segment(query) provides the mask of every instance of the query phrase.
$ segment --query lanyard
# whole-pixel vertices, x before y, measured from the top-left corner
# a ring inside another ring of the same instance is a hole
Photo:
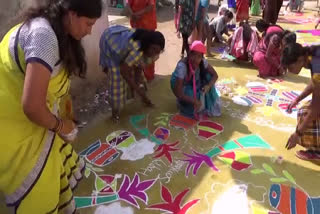
[[[189,78],[187,79],[191,79],[191,76],[190,75],[194,76],[193,77],[193,92],[194,100],[197,100],[197,95],[196,97],[197,92],[196,88],[196,84],[195,71],[192,66],[190,61],[190,59],[188,63],[190,72]],[[199,115],[197,113],[195,109],[194,110],[194,117],[197,119],[199,119]]]
[[[195,71],[192,66],[190,61],[188,62],[189,66],[190,74],[191,75],[193,76],[193,91],[194,99],[198,98],[196,96],[196,82],[195,75]],[[190,80],[190,75],[189,77]]]

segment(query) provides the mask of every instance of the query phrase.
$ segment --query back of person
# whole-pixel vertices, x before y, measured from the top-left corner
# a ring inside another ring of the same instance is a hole
[[[111,54],[112,52],[112,58],[114,59],[118,59],[119,63],[122,59],[126,57],[128,44],[134,32],[134,31],[124,26],[119,25],[115,25],[110,27],[106,29],[101,37],[100,42],[100,50],[104,50],[108,49]],[[109,43],[104,43],[105,39],[109,41]]]
[[[209,25],[216,31],[219,24],[221,25],[222,24],[225,28],[227,25],[227,23],[225,23],[224,18],[224,16],[218,16],[216,17],[210,21]]]
[[[128,3],[133,12],[136,12],[144,10],[148,5],[153,5],[153,6],[152,10],[148,12],[143,14],[138,20],[130,20],[132,28],[140,28],[144,29],[155,30],[157,27],[156,8],[156,4],[155,0],[128,0]]]
[[[249,43],[251,39],[252,31],[253,31],[249,24],[245,23],[244,22],[242,26],[243,28],[243,39],[247,45]]]
[[[277,25],[271,25],[271,26],[267,28],[266,33],[266,34],[273,33],[278,33],[283,32],[283,28]]]

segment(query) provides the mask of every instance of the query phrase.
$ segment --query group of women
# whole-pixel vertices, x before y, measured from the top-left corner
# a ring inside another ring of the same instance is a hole
[[[320,129],[319,125],[320,119],[320,46],[304,47],[296,42],[296,34],[285,30],[281,26],[266,23],[264,20],[258,20],[256,24],[257,29],[263,34],[258,46],[253,55],[253,62],[258,68],[260,77],[278,76],[283,74],[287,71],[294,74],[298,74],[304,68],[311,70],[311,81],[305,89],[289,106],[287,111],[291,113],[293,108],[297,106],[303,99],[310,95],[312,96],[312,100],[303,106],[298,111],[298,123],[295,131],[290,137],[286,146],[287,149],[292,149],[298,144],[305,148],[307,150],[300,150],[295,153],[297,157],[304,160],[320,160],[320,136],[319,138]],[[237,48],[231,48],[231,53],[237,54]],[[243,54],[245,51],[239,51],[239,56],[247,57]],[[245,31],[244,25],[242,25],[242,31]],[[243,33],[243,38],[247,37]]]
[[[267,24],[264,20],[259,20],[256,25],[258,30],[262,33],[262,37],[256,50],[251,52],[254,64],[258,67],[260,76],[263,77],[281,75],[287,71],[297,75],[303,67],[311,70],[311,82],[306,88],[289,106],[287,111],[290,113],[295,106],[307,96],[312,95],[312,100],[298,110],[298,122],[296,130],[290,137],[286,146],[287,149],[292,149],[298,144],[306,149],[295,152],[297,157],[304,160],[320,160],[320,128],[319,124],[320,118],[320,46],[304,47],[297,43],[295,33],[284,30],[279,26]],[[181,114],[195,118],[218,116],[221,114],[220,99],[214,86],[218,77],[217,73],[210,65],[204,57],[207,49],[201,41],[194,41],[190,47],[190,52],[187,57],[179,61],[171,77],[171,87],[175,96],[177,97],[177,105]],[[247,23],[242,23],[238,30],[251,32],[242,37],[257,36],[256,32],[252,32],[247,25]],[[248,55],[243,55],[245,49],[241,49],[242,51],[235,50],[235,53],[247,59]],[[247,46],[251,45],[242,45],[242,47]]]
[[[249,5],[251,8],[251,15],[259,15],[262,7],[263,9],[263,20],[268,25],[275,25],[277,21],[279,13],[283,3],[283,0],[250,0],[228,0],[228,5],[220,7],[218,16],[209,23],[207,18],[208,0],[176,0],[176,27],[182,36],[182,43],[181,57],[183,58],[189,49],[189,43],[195,40],[207,41],[207,56],[212,56],[210,51],[213,37],[217,41],[223,41],[222,33],[229,35],[227,26],[233,19],[233,8],[236,14],[236,21],[241,24],[237,29],[232,38],[230,38],[229,43],[232,55],[239,59],[247,59],[249,54],[249,58],[253,58],[254,52],[258,47],[264,53],[269,43],[268,39],[266,40],[266,44],[258,46],[259,37],[254,34],[254,32],[248,24],[249,14]],[[268,33],[272,33],[275,28],[270,28]],[[258,54],[256,58],[260,58]],[[260,75],[265,77],[265,74]]]
[[[91,32],[92,27],[101,15],[102,7],[101,0],[62,0],[52,1],[42,8],[29,10],[25,15],[24,21],[10,29],[0,44],[0,119],[1,146],[0,159],[0,191],[5,194],[7,206],[17,213],[76,213],[73,192],[82,177],[84,163],[73,149],[70,143],[74,141],[78,132],[77,126],[67,109],[66,99],[70,86],[70,76],[84,77],[87,69],[84,50],[81,44],[81,39]],[[109,77],[110,101],[113,119],[119,120],[119,109],[125,104],[129,90],[135,90],[147,106],[154,106],[140,85],[144,82],[143,72],[148,79],[150,73],[146,69],[158,59],[165,47],[165,39],[162,33],[157,31],[153,13],[155,9],[154,1],[149,0],[140,6],[141,0],[128,2],[131,8],[131,26],[139,29],[133,29],[122,26],[114,26],[105,30],[100,39],[100,64]],[[288,141],[287,147],[291,150],[297,143],[307,148],[307,151],[298,151],[297,156],[304,159],[320,159],[319,151],[320,145],[318,120],[320,115],[320,47],[303,47],[295,42],[294,38],[277,25],[257,24],[258,29],[264,32],[258,51],[254,53],[253,60],[259,67],[260,76],[267,74],[280,74],[286,69],[293,73],[299,73],[302,67],[311,69],[312,80],[305,90],[289,107],[289,111],[306,96],[312,94],[312,101],[299,111],[299,120],[297,128]],[[183,44],[188,55],[179,61],[172,75],[171,82],[172,91],[177,98],[177,105],[181,114],[198,119],[204,117],[219,116],[221,112],[220,101],[215,85],[219,75],[205,58],[206,48],[201,40],[196,40],[190,46]],[[202,15],[195,19],[196,9],[185,0],[180,5],[189,13],[182,13],[181,20],[193,17],[196,21],[205,22],[206,16],[205,10],[207,6],[203,3],[197,9]],[[178,28],[186,34],[190,35],[193,23],[185,22]],[[255,33],[249,30],[244,36],[243,46],[250,46],[248,36],[255,37]],[[281,64],[278,52],[279,46],[282,51]],[[242,32],[247,31],[248,26],[244,22]]]
[[[258,68],[259,76],[263,78],[274,76],[279,76],[285,73],[285,69],[280,62],[281,55],[282,51],[288,44],[296,42],[296,33],[288,31],[277,25],[268,24],[262,18],[256,22],[256,26],[257,30],[261,33],[261,37],[247,22],[241,22],[239,26],[235,31],[232,37],[230,37],[228,42],[230,49],[230,54],[239,60],[252,61],[254,65]]]

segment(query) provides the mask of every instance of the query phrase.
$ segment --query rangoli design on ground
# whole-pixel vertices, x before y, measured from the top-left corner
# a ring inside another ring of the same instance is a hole
[[[221,146],[215,147],[209,151],[205,154],[202,154],[195,151],[193,151],[193,155],[184,153],[184,154],[188,159],[183,160],[188,163],[185,173],[187,177],[189,173],[192,167],[193,167],[193,175],[196,175],[199,169],[203,163],[204,163],[211,168],[216,171],[219,171],[217,167],[213,164],[212,158],[222,153],[222,152],[231,151],[238,149],[256,148],[267,149],[271,149],[271,146],[261,138],[259,136],[255,135],[250,135],[248,136],[243,137],[233,140],[231,140],[225,143]]]
[[[278,114],[280,110],[280,112],[289,117],[296,118],[297,116],[297,107],[293,108],[293,112],[291,114],[287,113],[287,107],[293,100],[299,96],[300,92],[292,90],[290,91],[283,91],[281,85],[280,86],[281,80],[275,80],[274,79],[275,83],[267,85],[261,82],[250,82],[245,86],[249,89],[247,94],[241,94],[232,98],[233,102],[239,105],[245,106],[264,105],[260,107],[257,107],[257,112],[269,117]]]
[[[270,188],[269,194],[269,198],[271,206],[278,210],[278,211],[282,213],[295,214],[315,214],[320,213],[320,197],[311,197],[304,191],[298,188],[292,187],[282,184],[272,184]]]
[[[191,189],[186,189],[178,194],[174,199],[171,193],[166,187],[162,185],[161,188],[161,197],[164,202],[165,203],[162,203],[151,205],[147,208],[150,209],[165,211],[166,213],[177,214],[186,214],[189,209],[197,203],[201,199],[195,199],[188,202],[184,205],[181,207],[180,205],[186,195],[190,190]]]
[[[85,158],[88,162],[96,166],[103,167],[111,163],[115,160],[117,159],[120,154],[120,153],[116,148],[111,145],[107,143],[103,143],[99,140],[80,153],[80,156]]]
[[[159,145],[155,152],[155,153],[159,153],[155,155],[154,158],[160,158],[164,156],[171,164],[172,162],[172,154],[170,153],[175,152],[181,150],[177,147],[179,143],[179,141],[177,141],[177,142],[169,144],[163,144]]]
[[[291,185],[296,185],[296,182],[294,178],[288,171],[284,170],[282,172],[280,175],[275,172],[271,165],[267,164],[268,163],[263,163],[262,168],[256,168],[252,170],[251,171],[252,174],[256,175],[261,174],[265,174],[271,177],[270,180],[271,182],[276,183],[280,183],[287,182],[293,184]]]
[[[234,152],[229,152],[219,155],[219,159],[223,161],[223,162],[227,164],[233,169],[237,171],[241,171],[245,170],[249,168],[253,165],[250,155],[248,153],[240,151],[232,151]]]
[[[211,121],[200,121],[197,126],[197,133],[199,138],[207,140],[212,138],[216,136],[222,132],[223,132],[224,128],[222,125]]]
[[[88,207],[115,202],[121,200],[130,204],[134,206],[139,209],[139,205],[137,202],[137,198],[146,204],[148,203],[148,196],[146,192],[156,181],[156,179],[141,181],[139,175],[136,173],[132,181],[131,181],[128,175],[125,175],[118,191],[114,189],[112,191],[116,193],[111,193],[107,195],[103,195],[93,194],[92,196],[84,197],[74,197],[77,209]],[[97,181],[104,184],[113,179],[111,175],[111,177],[105,177],[105,181],[100,177],[98,178],[103,181]],[[114,185],[109,187],[116,188],[116,186]],[[107,187],[107,190],[111,190]],[[104,185],[101,185],[101,189],[102,187]],[[99,185],[100,188],[100,184]]]

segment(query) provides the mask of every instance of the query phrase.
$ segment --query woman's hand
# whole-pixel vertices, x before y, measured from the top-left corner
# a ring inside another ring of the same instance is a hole
[[[201,108],[202,104],[199,100],[194,100],[194,109],[197,111]]]
[[[62,128],[58,134],[61,138],[67,142],[71,142],[75,140],[77,136],[78,132],[76,125],[73,120],[62,120],[63,125]]]
[[[293,148],[299,143],[300,139],[300,138],[297,133],[293,133],[288,140],[288,141],[285,148],[288,150],[292,149]]]
[[[296,106],[297,106],[299,102],[298,99],[295,99],[295,100],[291,102],[288,106],[288,107],[286,111],[290,114],[292,113],[292,109]]]
[[[285,69],[281,66],[279,69],[279,75],[283,75],[286,74],[286,69]]]
[[[209,85],[205,85],[202,90],[205,94],[209,92],[211,90],[211,86],[208,84]]]

